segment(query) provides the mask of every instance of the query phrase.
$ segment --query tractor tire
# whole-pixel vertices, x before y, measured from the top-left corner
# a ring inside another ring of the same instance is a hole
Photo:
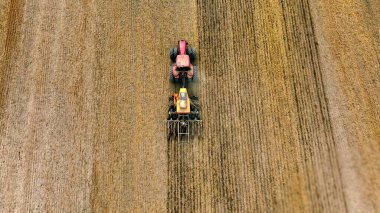
[[[193,82],[197,81],[198,75],[198,73],[197,66],[193,66],[193,75],[192,80]]]
[[[176,81],[176,80],[173,75],[172,71],[173,67],[173,63],[170,67],[169,72],[169,79],[171,83],[175,83]]]
[[[197,112],[198,112],[195,117],[196,120],[201,120],[200,114],[198,110]]]
[[[196,101],[198,101],[200,99],[196,96],[191,96],[191,98],[189,99]]]
[[[172,114],[171,119],[173,120],[177,120],[178,119],[178,115],[176,114]]]
[[[172,62],[176,62],[176,58],[179,53],[178,48],[170,48],[169,52],[170,58]]]
[[[174,108],[174,101],[172,96],[170,97],[169,98],[169,110]]]
[[[173,114],[170,114],[175,112],[174,107],[171,106],[169,109],[168,115],[168,119],[166,120],[173,120]]]
[[[187,55],[189,55],[191,61],[194,62],[196,58],[196,52],[195,48],[193,48],[187,47],[186,50]]]

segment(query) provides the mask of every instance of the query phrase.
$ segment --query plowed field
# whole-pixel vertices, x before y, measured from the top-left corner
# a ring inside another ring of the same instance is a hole
[[[380,212],[380,2],[376,0],[341,0],[225,1],[184,0],[176,1],[93,1],[51,1],[1,0],[0,8],[0,212],[58,212],[284,212]],[[179,143],[174,139],[167,139],[165,123],[168,97],[176,87],[168,83],[169,60],[168,51],[180,39],[187,39],[191,45],[197,48],[200,79],[190,90],[201,98],[204,130],[201,135],[188,142]]]

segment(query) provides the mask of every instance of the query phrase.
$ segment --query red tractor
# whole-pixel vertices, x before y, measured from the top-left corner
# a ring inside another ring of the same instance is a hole
[[[184,88],[184,86],[185,82],[190,80],[195,81],[197,77],[197,68],[194,64],[196,56],[195,48],[191,48],[187,46],[188,44],[186,40],[181,40],[179,41],[178,42],[178,47],[170,49],[170,58],[173,63],[170,67],[169,73],[170,79],[171,82],[176,83],[182,83]]]

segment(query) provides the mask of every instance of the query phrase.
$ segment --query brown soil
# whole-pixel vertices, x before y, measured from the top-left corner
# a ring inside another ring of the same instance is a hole
[[[0,7],[0,211],[97,212],[165,212],[191,211],[282,212],[380,212],[380,23],[380,2],[375,0],[331,1],[292,0],[276,1],[136,1],[48,1],[2,0]],[[203,112],[203,134],[187,143],[177,143],[175,139],[167,140],[165,133],[167,98],[176,88],[168,83],[169,58],[168,51],[181,37],[197,48],[200,80],[191,91],[200,95]]]

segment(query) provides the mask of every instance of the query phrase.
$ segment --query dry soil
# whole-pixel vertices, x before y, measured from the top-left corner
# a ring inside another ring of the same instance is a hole
[[[225,0],[131,1],[119,0],[101,1],[1,0],[0,5],[0,212],[55,211],[74,212],[340,212],[380,212],[380,2],[376,0],[307,0],[229,1]],[[178,143],[175,138],[167,139],[165,125],[168,97],[176,87],[168,83],[169,59],[167,50],[183,38],[197,48],[200,79],[191,91],[199,96],[203,111],[203,132],[189,142]]]

